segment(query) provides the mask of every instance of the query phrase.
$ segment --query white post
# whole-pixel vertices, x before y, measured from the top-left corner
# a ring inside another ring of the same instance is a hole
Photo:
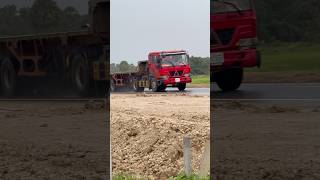
[[[208,174],[210,170],[210,141],[208,140],[205,145],[204,153],[201,160],[200,164],[200,168],[199,175],[201,177],[206,177]]]
[[[185,137],[183,140],[184,148],[184,170],[186,175],[189,176],[191,175],[191,139],[189,137]]]

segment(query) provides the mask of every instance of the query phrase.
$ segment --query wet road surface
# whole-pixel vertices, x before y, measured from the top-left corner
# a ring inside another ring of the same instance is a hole
[[[306,84],[308,83],[290,84],[280,84],[269,83],[265,84],[242,84],[238,91],[224,93],[220,91],[218,87],[214,84],[211,85],[211,98],[218,100],[245,100],[249,101],[251,100],[258,101],[256,100],[267,101],[318,101],[320,104],[320,84],[318,83]]]

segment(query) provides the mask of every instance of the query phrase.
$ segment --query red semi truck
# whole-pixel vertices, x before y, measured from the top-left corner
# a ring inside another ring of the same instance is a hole
[[[225,91],[232,91],[238,89],[242,83],[243,75],[243,68],[252,67],[260,67],[261,59],[259,51],[256,49],[257,43],[256,15],[254,7],[254,0],[211,0],[211,21],[210,25],[211,31],[210,49],[211,55],[211,79],[218,84],[219,88]]]
[[[142,92],[146,88],[147,88],[155,92],[161,91],[165,91],[166,87],[177,87],[181,91],[185,90],[187,83],[191,83],[190,68],[188,61],[189,56],[185,50],[181,50],[179,51],[171,51],[151,52],[148,56],[148,60],[138,62],[137,71],[133,72],[119,73],[111,73],[110,82],[110,90],[115,91],[121,88],[127,88],[132,89],[137,92]]]

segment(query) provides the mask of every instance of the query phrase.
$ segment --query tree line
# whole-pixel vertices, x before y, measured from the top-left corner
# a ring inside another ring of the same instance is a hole
[[[206,58],[198,57],[191,56],[189,59],[189,63],[191,67],[191,74],[194,75],[209,75],[209,72],[210,58]],[[136,71],[138,67],[133,64],[129,64],[128,61],[122,61],[119,63],[111,63],[110,66],[110,72],[112,73],[121,72],[125,72]]]
[[[54,0],[35,0],[32,6],[30,7],[19,8],[15,5],[7,5],[0,8],[0,36],[15,35],[41,33],[56,32],[73,31],[80,30],[81,26],[85,25],[88,21],[88,15],[81,15],[78,10],[73,7],[60,8]]]
[[[266,42],[280,41],[283,42],[296,42],[300,41],[311,42],[316,42],[320,41],[320,34],[318,33],[320,30],[320,0],[310,0],[306,1],[296,0],[256,0],[256,9],[258,21],[258,27],[259,39]]]

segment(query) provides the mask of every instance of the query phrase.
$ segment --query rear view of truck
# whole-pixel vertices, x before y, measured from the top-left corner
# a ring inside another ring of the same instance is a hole
[[[260,53],[256,50],[257,42],[256,15],[254,7],[254,0],[211,0],[211,21],[210,25],[211,31],[210,49],[211,55],[211,79],[218,84],[219,87],[224,91],[232,91],[238,89],[242,83],[243,75],[243,68],[260,67],[261,62]]]

